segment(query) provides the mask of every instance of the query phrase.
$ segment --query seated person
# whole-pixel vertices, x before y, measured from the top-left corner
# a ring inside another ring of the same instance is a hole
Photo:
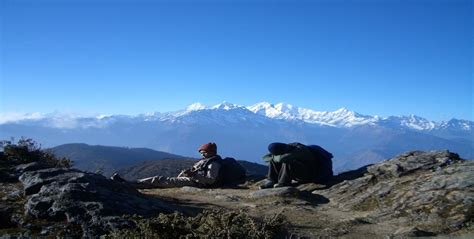
[[[169,177],[157,176],[141,179],[138,180],[134,185],[138,188],[164,188],[188,186],[199,187],[210,187],[217,184],[219,173],[221,166],[220,162],[221,158],[217,153],[217,145],[211,142],[201,146],[198,150],[202,156],[202,158],[190,168],[182,171],[177,177]],[[117,174],[115,174],[110,178],[115,181],[125,181]]]
[[[285,144],[283,143],[271,143],[268,147],[269,153],[263,156],[263,160],[269,162],[268,172],[266,181],[260,188],[264,188],[290,186],[293,180],[302,183],[312,182],[321,183],[327,182],[332,176],[332,154],[331,154],[318,146],[308,146],[298,143]],[[319,151],[323,151],[327,153],[326,155],[319,153]]]

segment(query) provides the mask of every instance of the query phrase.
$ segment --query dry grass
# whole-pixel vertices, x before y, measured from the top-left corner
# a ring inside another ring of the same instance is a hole
[[[281,214],[274,215],[273,217],[266,218],[261,221],[254,219],[244,212],[240,211],[206,210],[194,217],[186,216],[180,213],[166,214],[161,214],[156,217],[147,219],[141,218],[134,218],[137,227],[133,229],[126,229],[114,232],[108,235],[108,238],[274,238],[285,234],[284,226],[285,220]]]

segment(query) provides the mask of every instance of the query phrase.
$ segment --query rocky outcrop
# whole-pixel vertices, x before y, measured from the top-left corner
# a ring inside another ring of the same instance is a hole
[[[20,176],[20,180],[23,184],[24,188],[24,192],[27,197],[27,201],[25,205],[25,213],[28,215],[38,219],[45,219],[55,221],[61,221],[65,220],[71,224],[81,225],[85,236],[96,236],[120,228],[133,226],[132,222],[122,217],[122,215],[151,215],[158,212],[163,212],[170,211],[170,208],[163,202],[155,198],[148,197],[140,193],[129,185],[125,183],[121,183],[110,180],[101,175],[83,172],[78,170],[70,169],[66,169],[51,168],[35,171],[27,172]]]
[[[132,234],[145,227],[161,235],[161,227],[148,228],[149,225],[166,225],[173,232],[183,236],[173,228],[183,221],[171,214],[164,216],[160,212],[180,211],[188,213],[184,217],[199,215],[201,208],[209,209],[242,210],[259,219],[280,214],[288,219],[287,227],[291,235],[313,238],[351,237],[356,238],[401,238],[421,236],[450,235],[457,233],[472,233],[474,209],[474,161],[461,160],[456,154],[445,151],[427,152],[413,151],[382,162],[338,175],[329,185],[303,184],[296,187],[273,188],[262,190],[252,181],[235,188],[202,188],[186,187],[175,189],[147,189],[139,192],[128,184],[110,180],[100,175],[72,169],[49,168],[41,170],[41,165],[32,164],[11,167],[7,172],[9,178],[22,173],[20,183],[0,182],[0,236],[3,230],[20,229],[15,235],[29,237],[56,235],[94,237],[112,232],[125,231],[132,233],[127,236],[132,237],[142,234]],[[148,219],[152,224],[139,222],[136,218]],[[125,215],[139,215],[144,217],[130,217]],[[176,218],[169,222],[163,218]]]
[[[40,162],[33,162],[22,164],[17,165],[4,160],[0,160],[0,182],[17,182],[20,175],[24,173],[29,171],[33,171],[47,168],[50,167],[45,164]]]
[[[474,211],[474,161],[467,161],[460,159],[458,155],[447,151],[427,152],[414,151],[406,153],[392,159],[367,167],[365,174],[359,177],[336,184],[329,189],[313,191],[314,193],[323,195],[330,199],[332,205],[347,211],[361,211],[366,212],[367,220],[375,222],[388,221],[400,225],[400,229],[396,234],[401,236],[426,235],[434,235],[440,233],[446,233],[457,230],[473,219]]]

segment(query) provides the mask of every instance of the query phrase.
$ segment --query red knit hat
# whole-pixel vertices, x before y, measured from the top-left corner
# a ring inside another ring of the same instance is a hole
[[[199,147],[198,152],[204,151],[207,152],[212,152],[217,153],[217,145],[215,143],[211,142],[204,144],[203,145]]]

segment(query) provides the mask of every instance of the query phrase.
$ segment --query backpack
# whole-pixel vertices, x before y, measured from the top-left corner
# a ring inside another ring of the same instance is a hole
[[[308,145],[307,148],[311,151],[315,158],[315,165],[317,172],[317,176],[318,174],[316,181],[323,182],[324,182],[330,179],[333,175],[332,165],[332,161],[333,155],[329,152],[323,148],[317,145]]]
[[[245,182],[246,176],[246,171],[235,159],[230,157],[227,157],[219,161],[221,165],[221,166],[219,174],[219,180],[218,180],[220,185],[234,185]]]
[[[309,145],[307,146],[312,152],[312,153],[318,156],[322,156],[323,158],[327,160],[331,160],[333,157],[333,155],[329,152],[323,148],[318,145]]]

